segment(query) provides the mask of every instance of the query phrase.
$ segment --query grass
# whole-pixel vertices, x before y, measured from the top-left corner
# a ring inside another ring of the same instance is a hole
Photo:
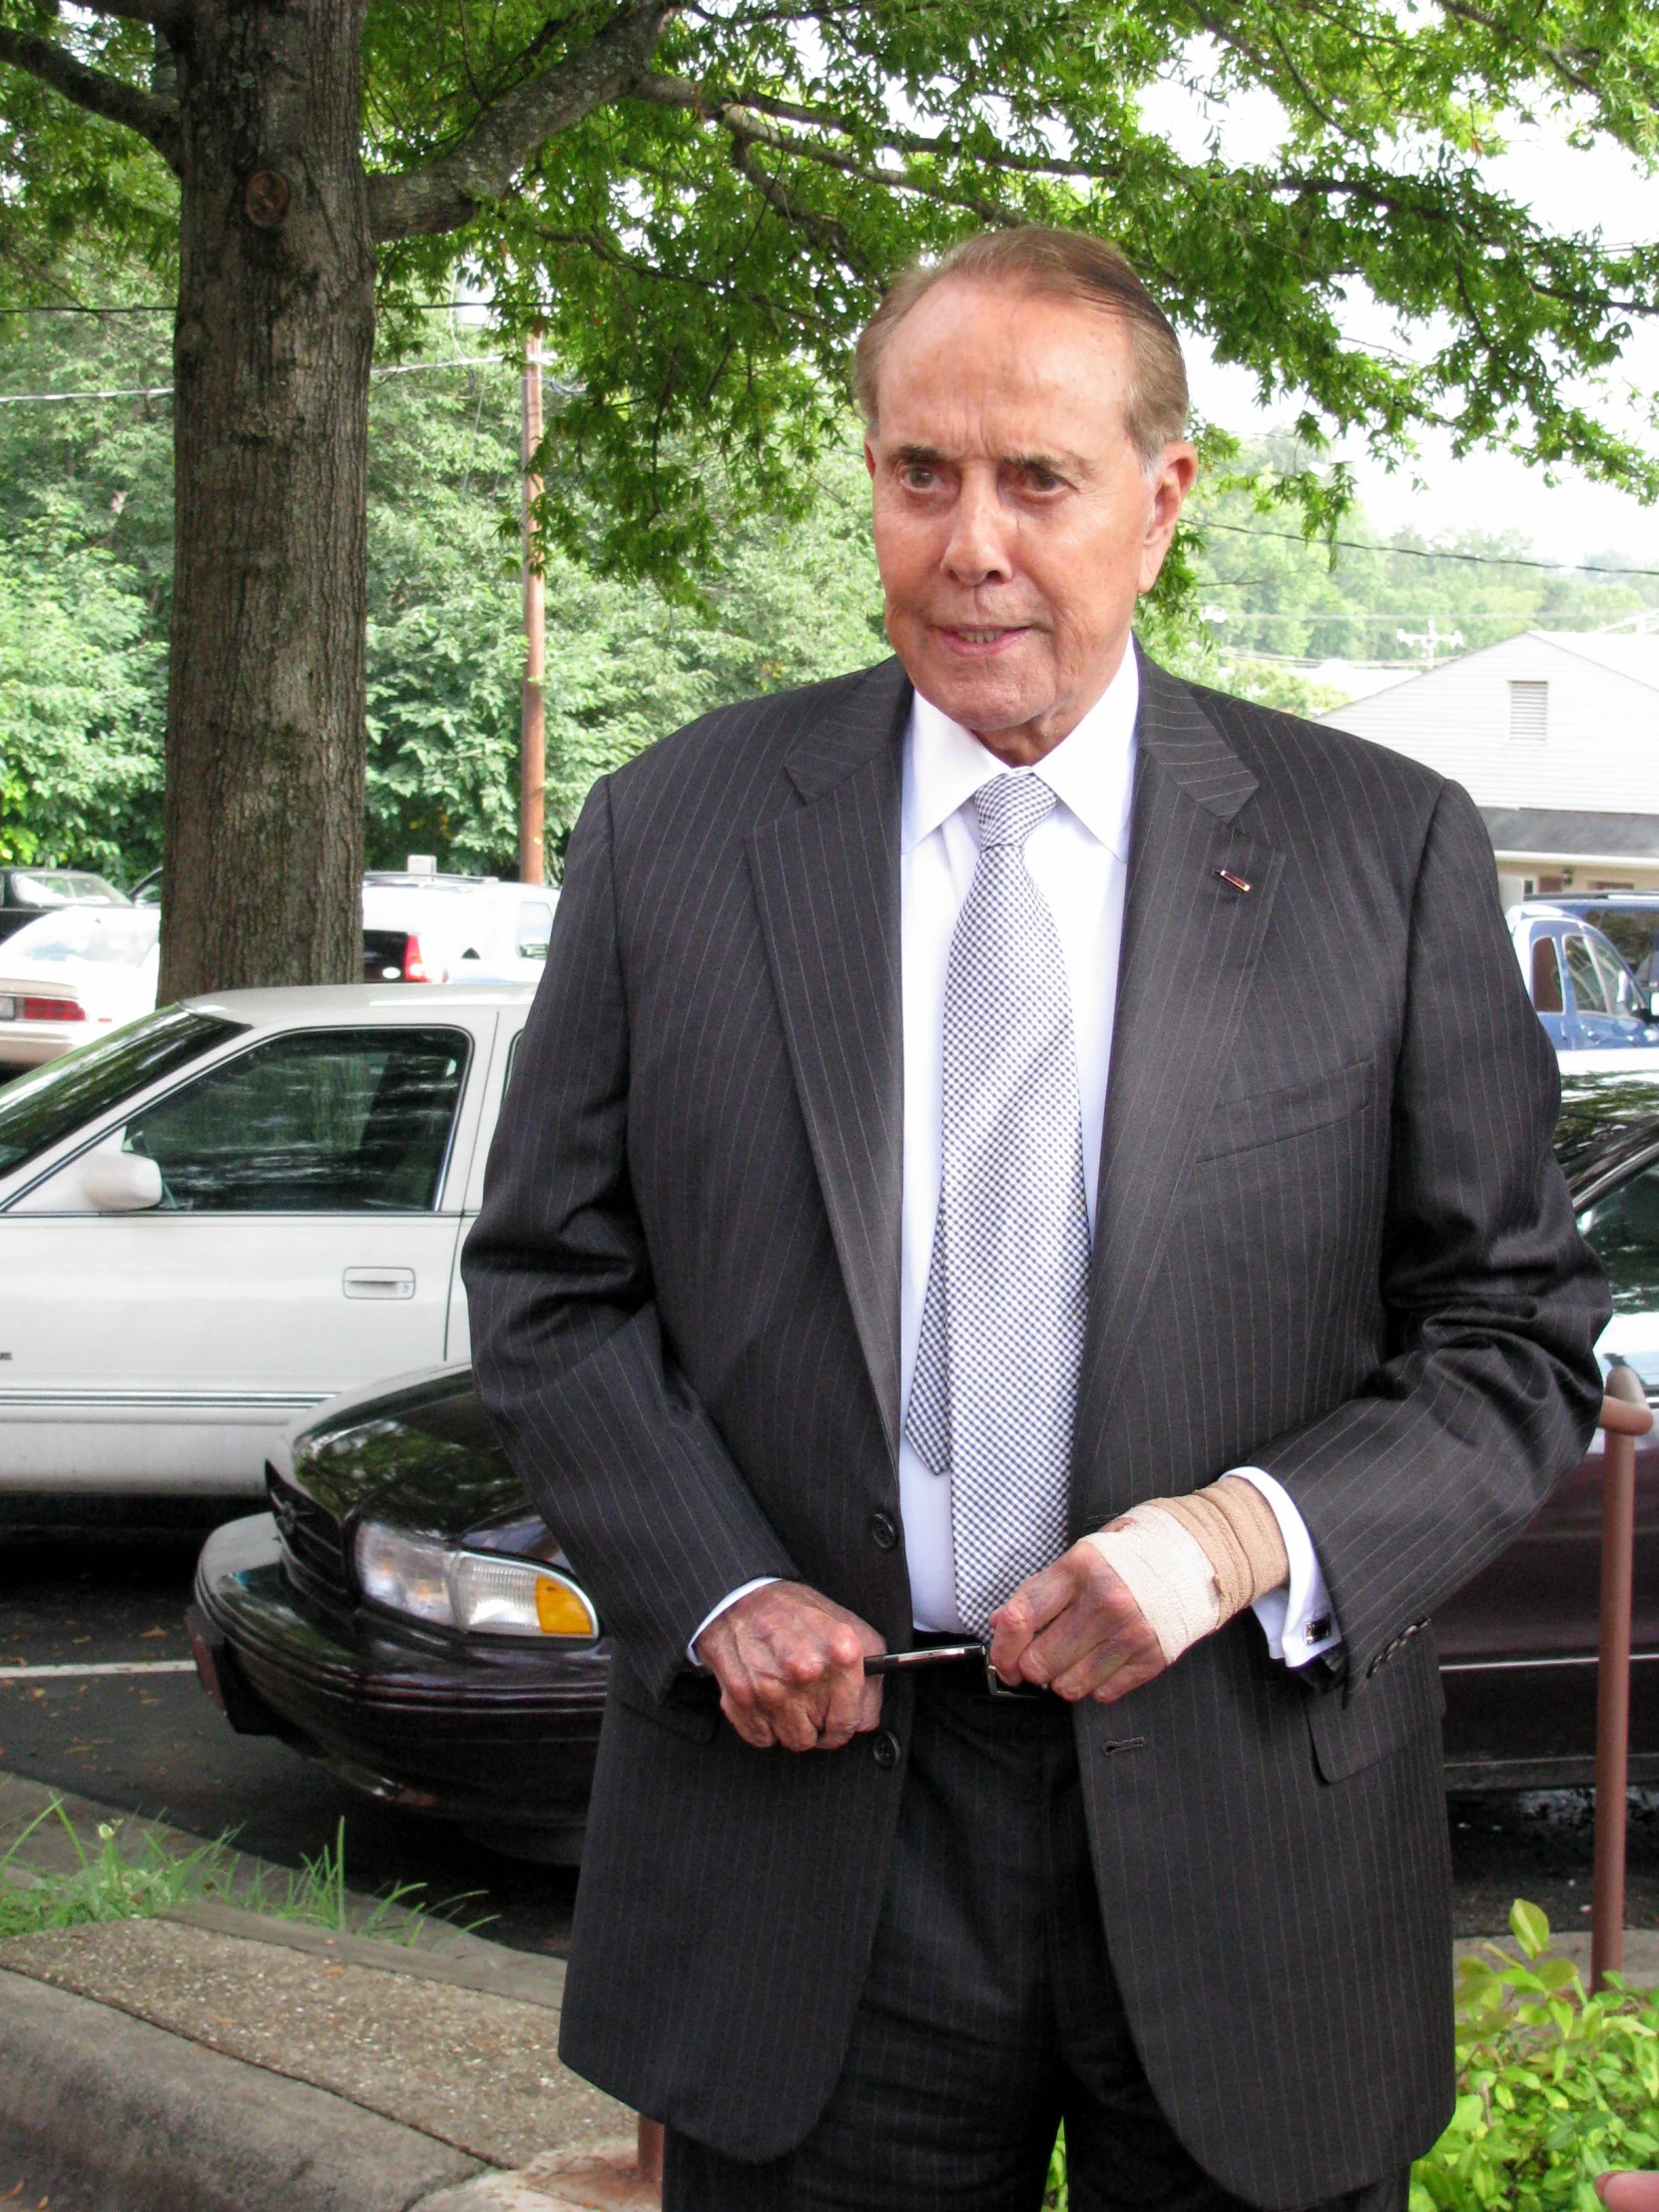
[[[1067,2185],[1064,2133],[1062,2126],[1051,2155],[1049,2174],[1042,2205],[1042,2212],[1068,2212],[1069,2201]]]
[[[432,1923],[469,1932],[484,1924],[480,1917],[461,1922],[456,1914],[480,1893],[465,1893],[429,1907],[421,1901],[422,1884],[395,1883],[369,1899],[353,1897],[346,1884],[345,1820],[339,1820],[334,1842],[293,1872],[261,1867],[248,1879],[228,1836],[184,1853],[169,1850],[150,1828],[138,1825],[136,1850],[124,1841],[125,1822],[99,1823],[97,1849],[89,1850],[56,1797],[0,1855],[0,1938],[98,1923],[151,1917],[204,1899],[333,1932],[414,1945]],[[67,1837],[77,1863],[72,1870],[45,1870],[28,1865],[22,1855],[30,1840],[53,1824]]]
[[[98,1825],[99,1849],[90,1853],[63,1810],[57,1798],[22,1831],[0,1859],[0,1938],[81,1925],[153,1916],[211,1892],[227,1854],[223,1845],[209,1843],[186,1855],[170,1854],[150,1832],[143,1833],[137,1857],[122,1853],[121,1823]],[[26,1866],[20,1856],[31,1838],[55,1819],[69,1839],[78,1863],[74,1872],[47,1873]]]

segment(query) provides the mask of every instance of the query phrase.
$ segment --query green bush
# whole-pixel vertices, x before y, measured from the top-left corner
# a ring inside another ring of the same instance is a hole
[[[1608,1990],[1592,1998],[1569,1960],[1548,1954],[1549,1923],[1536,1907],[1517,1900],[1509,1917],[1520,1959],[1490,1944],[1488,1959],[1464,1958],[1457,1993],[1458,2098],[1452,2121],[1432,2150],[1412,2169],[1411,2212],[1600,2212],[1592,2180],[1609,2167],[1650,2167],[1659,2162],[1659,1992],[1630,1990],[1618,1976]]]
[[[1593,2178],[1608,2169],[1659,2166],[1659,1991],[1632,1990],[1616,1975],[1609,1990],[1592,1998],[1571,1961],[1548,1953],[1549,1924],[1538,1907],[1516,1900],[1509,1921],[1520,1957],[1488,1944],[1488,1958],[1464,1957],[1456,1995],[1457,2102],[1452,2120],[1436,2144],[1412,2169],[1409,2212],[1601,2212]],[[1063,2133],[1053,2156],[1044,2212],[1067,2212]]]

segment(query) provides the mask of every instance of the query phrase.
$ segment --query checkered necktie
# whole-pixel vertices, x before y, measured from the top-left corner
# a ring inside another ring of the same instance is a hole
[[[1052,915],[1024,866],[1024,841],[1057,804],[1052,790],[1033,773],[1000,774],[975,794],[981,852],[951,941],[944,1003],[940,1197],[904,1434],[930,1471],[951,1476],[956,1594],[963,1625],[976,1632],[1027,1575],[1052,1562],[1065,1549],[1070,1455],[1088,1299],[1089,1239],[1073,1024],[1061,948]]]

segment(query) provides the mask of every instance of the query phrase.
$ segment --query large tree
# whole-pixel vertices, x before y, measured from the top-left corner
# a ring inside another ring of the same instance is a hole
[[[1057,218],[1119,238],[1185,326],[1298,406],[1305,440],[1355,428],[1395,453],[1426,423],[1659,494],[1659,468],[1599,419],[1582,386],[1659,300],[1659,251],[1551,232],[1484,176],[1507,116],[1546,107],[1645,156],[1659,81],[1659,35],[1647,0],[0,0],[0,276],[13,300],[53,297],[70,251],[90,239],[175,267],[176,571],[168,716],[164,991],[338,978],[354,972],[363,811],[366,401],[375,334],[463,271],[494,298],[508,340],[541,322],[559,371],[547,455],[547,529],[598,566],[668,578],[717,549],[705,470],[784,510],[805,500],[814,453],[838,429],[847,338],[896,265],[976,225]],[[1143,96],[1159,79],[1276,96],[1286,123],[1272,160],[1229,160],[1219,140],[1186,155],[1149,121]],[[1422,338],[1415,348],[1365,347],[1343,334],[1344,296],[1363,290]]]

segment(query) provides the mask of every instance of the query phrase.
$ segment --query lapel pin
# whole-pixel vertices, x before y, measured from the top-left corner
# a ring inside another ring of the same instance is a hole
[[[1242,893],[1249,894],[1253,887],[1251,882],[1228,868],[1220,867],[1214,871],[1216,877]]]

